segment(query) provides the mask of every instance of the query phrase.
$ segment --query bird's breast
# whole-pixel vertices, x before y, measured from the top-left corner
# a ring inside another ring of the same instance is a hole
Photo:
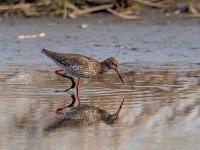
[[[65,66],[64,69],[66,74],[67,74],[73,77],[82,78],[90,78],[95,76],[99,73],[97,71],[93,70],[94,69],[87,67],[89,68],[87,68],[80,66]]]

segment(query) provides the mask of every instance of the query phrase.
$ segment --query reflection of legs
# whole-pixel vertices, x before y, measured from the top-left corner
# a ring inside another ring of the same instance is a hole
[[[77,93],[75,94],[77,94],[77,98],[80,105],[80,97],[79,93],[80,85],[80,80],[79,78],[77,84],[76,89]]]
[[[76,100],[76,99],[75,95],[72,94],[71,96],[72,100],[71,104],[68,105],[64,107],[59,108],[56,110],[56,114],[60,114],[62,115],[65,114],[61,111],[64,111],[62,110],[68,107],[74,107]]]
[[[64,77],[65,77],[71,80],[72,84],[71,87],[63,91],[54,91],[57,92],[66,92],[73,88],[75,88],[75,83],[74,78],[61,73],[63,70],[64,69],[59,69],[55,70],[55,72],[56,74],[61,76]]]

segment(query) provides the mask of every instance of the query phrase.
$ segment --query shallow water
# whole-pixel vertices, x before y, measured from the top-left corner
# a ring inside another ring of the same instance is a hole
[[[0,133],[2,134],[0,138],[0,149],[31,149],[58,150],[71,149],[136,149],[140,150],[145,149],[199,149],[200,133],[200,64],[198,63],[200,55],[200,44],[188,38],[178,38],[179,35],[183,36],[186,34],[191,37],[195,37],[199,30],[195,24],[190,32],[182,33],[185,29],[189,29],[192,25],[186,23],[182,24],[161,24],[121,22],[115,20],[118,24],[114,25],[105,20],[108,26],[98,24],[98,20],[90,23],[91,29],[82,30],[73,26],[77,21],[71,21],[67,27],[72,30],[62,34],[58,31],[65,28],[66,23],[59,20],[55,21],[59,24],[55,27],[49,27],[45,28],[45,20],[32,25],[33,20],[18,22],[8,29],[9,21],[0,26],[1,31],[7,30],[9,36],[1,36],[2,46],[1,44],[0,89]],[[43,48],[40,44],[46,42],[45,47],[61,47],[61,51],[66,46],[60,38],[60,43],[55,41],[55,38],[63,37],[73,33],[74,36],[80,36],[78,41],[70,41],[67,49],[72,48],[72,50],[81,47],[75,43],[79,42],[83,45],[83,49],[93,47],[94,51],[86,50],[85,52],[76,50],[79,53],[85,53],[98,59],[102,59],[110,55],[116,55],[121,62],[120,66],[125,85],[122,85],[117,75],[112,71],[98,77],[91,79],[85,79],[81,80],[81,103],[96,106],[106,110],[111,113],[114,113],[124,98],[125,100],[122,110],[119,116],[119,122],[113,125],[108,125],[101,121],[95,124],[78,128],[67,127],[59,128],[47,133],[43,131],[57,116],[55,110],[71,103],[70,93],[56,93],[55,90],[61,90],[70,86],[70,82],[66,79],[57,76],[52,72],[57,66],[42,54],[39,49]],[[138,50],[134,49],[131,51],[127,48],[115,47],[112,42],[107,41],[105,35],[96,38],[97,42],[102,43],[104,49],[107,43],[110,47],[106,50],[99,51],[99,47],[88,45],[83,42],[94,40],[88,35],[92,32],[99,33],[96,28],[108,31],[107,35],[115,35],[123,45],[136,46]],[[31,39],[24,41],[17,40],[15,35],[21,34],[22,28],[24,32],[46,31],[52,34],[43,39]],[[134,38],[143,39],[143,41],[150,41],[146,35],[157,32],[151,36],[151,42],[138,43],[131,45],[131,41],[135,42]],[[177,36],[175,43],[169,45],[170,40],[167,40],[166,45],[163,43],[166,36],[170,37]],[[138,30],[136,33],[130,34],[128,28],[132,26]],[[116,33],[119,29],[123,29],[126,27],[122,35]],[[123,40],[124,36],[130,35],[129,40]],[[192,45],[197,48],[193,49],[188,49]],[[85,36],[88,39],[80,39]],[[157,48],[154,42],[157,41]],[[10,44],[5,44],[8,40]],[[20,29],[15,32],[16,28]]]

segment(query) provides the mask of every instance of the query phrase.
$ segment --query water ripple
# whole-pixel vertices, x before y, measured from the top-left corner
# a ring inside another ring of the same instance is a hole
[[[137,147],[138,143],[145,142],[145,144],[150,143],[156,145],[157,142],[162,143],[173,143],[172,138],[185,140],[193,134],[198,139],[200,138],[198,131],[200,120],[199,121],[200,111],[200,79],[200,70],[190,70],[184,71],[149,69],[144,69],[127,72],[122,74],[126,84],[122,85],[116,74],[109,73],[93,79],[83,79],[81,82],[81,103],[97,106],[111,113],[114,113],[122,100],[125,99],[124,105],[120,117],[119,123],[112,126],[108,126],[101,122],[97,124],[84,128],[72,129],[61,129],[44,136],[43,130],[52,118],[56,116],[55,111],[57,108],[62,107],[71,103],[70,94],[76,92],[73,90],[67,93],[56,93],[55,90],[64,89],[70,86],[70,82],[67,79],[59,77],[48,71],[37,71],[33,72],[29,71],[25,73],[21,72],[9,72],[0,74],[0,97],[1,101],[0,110],[1,114],[0,121],[0,130],[4,140],[0,143],[0,147],[10,149],[6,142],[16,143],[21,142],[23,146],[18,146],[18,148],[26,149],[36,143],[40,143],[35,148],[50,149],[54,149],[56,145],[60,144],[64,141],[69,146],[74,144],[79,141],[75,149],[81,146],[86,147],[83,149],[98,147],[104,149],[106,148],[102,145],[109,141],[111,149],[115,144],[119,148],[131,149],[126,145]],[[192,139],[190,144],[199,144],[199,140]],[[51,142],[50,147],[47,143]]]

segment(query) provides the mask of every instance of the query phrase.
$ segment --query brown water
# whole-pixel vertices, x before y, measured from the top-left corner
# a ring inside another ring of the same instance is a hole
[[[154,24],[146,22],[135,23],[129,22],[117,22],[117,24],[107,23],[101,24],[90,22],[91,29],[83,30],[73,26],[78,23],[72,20],[66,28],[71,30],[62,33],[58,32],[60,28],[64,31],[66,23],[57,19],[58,25],[54,27],[45,27],[44,21],[33,24],[34,20],[30,20],[26,21],[22,20],[21,22],[17,22],[13,25],[10,21],[3,23],[0,29],[3,32],[7,31],[8,35],[0,37],[1,41],[0,92],[0,131],[1,135],[0,140],[0,149],[4,149],[8,150],[17,149],[23,150],[28,149],[58,150],[70,149],[74,150],[79,149],[125,149],[130,150],[135,149],[139,150],[146,149],[199,149],[200,145],[200,68],[199,62],[200,52],[200,47],[198,39],[192,40],[188,37],[196,37],[200,28],[196,22],[191,28],[191,24],[176,23],[171,26],[170,24]],[[80,38],[87,37],[87,39],[71,40],[66,40],[72,49],[81,48],[81,44],[77,45],[78,41],[83,44],[83,49],[93,47],[94,51],[89,50],[83,51],[75,51],[82,53],[101,59],[105,58],[109,55],[117,56],[121,63],[120,66],[125,85],[122,85],[117,75],[112,71],[93,79],[83,79],[81,82],[81,103],[96,106],[106,110],[111,113],[114,113],[124,98],[125,100],[122,110],[119,117],[119,122],[113,125],[108,125],[103,122],[101,122],[84,127],[73,128],[69,127],[60,128],[47,133],[43,131],[57,116],[55,110],[71,103],[70,93],[56,93],[53,91],[67,88],[71,83],[66,79],[57,76],[53,73],[56,66],[53,62],[44,56],[39,50],[43,47],[39,44],[47,42],[50,48],[60,46],[62,50],[66,47],[65,42],[56,42],[55,38],[62,41],[61,37],[68,35],[75,34]],[[88,35],[92,32],[99,33],[96,29],[103,29],[103,31],[108,31],[107,35],[112,36],[115,34],[114,40],[121,39],[122,44],[132,47],[131,42],[138,41],[130,38],[141,38],[145,41],[152,41],[147,43],[137,43],[136,47],[131,50],[126,47],[115,47],[112,42],[107,41],[104,34],[100,37],[96,37],[97,42],[102,43],[102,48],[108,48],[108,51],[105,50],[99,51],[99,46],[93,46],[85,44],[84,41],[91,41],[94,39]],[[24,33],[29,32],[43,31],[52,33],[43,39],[32,39],[21,41],[15,38],[22,29]],[[166,45],[164,42],[166,36],[171,37],[175,36],[175,43],[169,44],[171,39],[166,40]],[[136,33],[131,33],[127,30],[134,26]],[[120,29],[124,29],[123,34],[116,34]],[[146,35],[157,32],[149,39]],[[181,31],[192,28],[184,33]],[[106,47],[107,43],[111,47]],[[126,41],[127,35],[130,35]],[[155,44],[157,40],[157,47]]]

